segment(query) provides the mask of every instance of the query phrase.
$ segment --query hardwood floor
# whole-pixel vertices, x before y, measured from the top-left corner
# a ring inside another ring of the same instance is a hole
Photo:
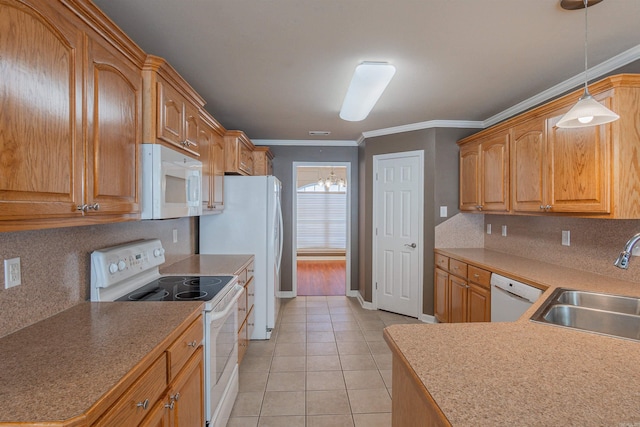
[[[302,296],[345,296],[346,283],[346,260],[330,261],[303,261],[297,260],[297,295]]]

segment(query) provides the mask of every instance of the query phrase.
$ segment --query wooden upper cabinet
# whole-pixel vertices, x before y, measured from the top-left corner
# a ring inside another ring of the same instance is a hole
[[[140,69],[119,56],[106,43],[91,39],[88,44],[87,119],[88,123],[86,204],[91,207],[86,214],[131,214],[140,212],[138,178],[140,174],[140,146],[142,135],[142,79]]]
[[[203,166],[203,214],[220,213],[224,208],[224,199],[223,194],[224,176],[225,170],[224,165],[225,161],[224,152],[224,136],[225,130],[221,125],[205,112],[202,112],[200,117],[199,140],[201,159]]]
[[[82,58],[83,34],[70,22],[59,16],[54,17],[37,11],[18,1],[0,2],[0,61],[2,69],[0,83],[0,220],[16,220],[33,218],[75,216],[77,205],[81,204],[83,164],[75,159],[83,159],[82,122]],[[48,10],[52,16],[56,11]]]
[[[241,131],[234,130],[226,132],[225,137],[225,173],[237,175],[254,175],[254,164],[253,151],[255,147],[249,138]]]
[[[254,168],[254,175],[273,175],[273,154],[268,147],[264,146],[259,146],[254,148],[253,154]]]
[[[546,205],[546,192],[545,188],[547,177],[546,154],[546,144],[545,119],[537,118],[518,125],[513,128],[513,137],[510,156],[511,162],[512,209],[516,212],[540,212]]]
[[[582,89],[459,141],[460,149],[460,210],[473,211],[476,199],[484,211],[499,211],[542,215],[556,213],[566,215],[597,218],[640,219],[640,149],[640,132],[637,125],[637,118],[640,114],[640,74],[623,74],[609,77],[591,85],[589,89],[594,98],[620,115],[620,119],[607,124],[582,128],[561,129],[556,126],[561,117],[573,106],[582,93]],[[499,139],[493,141],[491,135],[502,138],[501,134],[508,139],[511,135],[511,143],[502,148]],[[475,194],[473,186],[474,179],[482,181]],[[500,200],[505,190],[511,199]],[[510,174],[502,174],[508,170],[504,162],[510,166]],[[494,148],[485,149],[495,143]]]
[[[172,148],[183,151],[193,157],[200,156],[199,140],[200,112],[204,106],[205,102],[175,70],[168,62],[162,58],[148,54],[143,70],[144,95],[143,100],[143,143],[160,143]]]
[[[21,1],[8,0],[0,3],[0,56],[2,64],[0,83],[0,161],[0,231],[80,225],[90,222],[112,222],[139,218],[138,193],[138,152],[141,139],[141,120],[142,92],[141,69],[145,55],[97,9],[84,1],[70,3],[56,2],[37,2],[36,10]]]
[[[501,132],[461,146],[460,151],[460,209],[464,211],[497,211],[504,212],[509,210],[509,132]]]
[[[505,212],[510,209],[509,200],[509,132],[501,132],[482,141],[480,145],[481,175],[480,198],[483,211],[498,211]]]
[[[460,211],[477,211],[480,207],[480,177],[479,173],[480,161],[480,154],[477,143],[471,143],[460,147],[460,182]]]
[[[573,212],[606,213],[610,212],[611,142],[610,130],[611,125],[603,125],[572,129],[562,129],[555,126],[563,115],[565,111],[547,120],[548,132],[548,165],[549,171],[547,201],[545,207],[548,211],[561,212]],[[611,109],[611,103],[609,98],[597,99]]]

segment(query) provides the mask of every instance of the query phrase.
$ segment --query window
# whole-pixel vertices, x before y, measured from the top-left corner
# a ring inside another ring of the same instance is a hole
[[[329,189],[316,183],[312,183],[297,189],[297,250],[346,250],[346,192],[344,188],[333,184]]]

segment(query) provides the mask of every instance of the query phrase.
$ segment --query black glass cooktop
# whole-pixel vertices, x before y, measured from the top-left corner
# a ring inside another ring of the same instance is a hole
[[[149,283],[122,297],[117,299],[117,301],[208,301],[213,299],[233,278],[233,276],[164,276]]]

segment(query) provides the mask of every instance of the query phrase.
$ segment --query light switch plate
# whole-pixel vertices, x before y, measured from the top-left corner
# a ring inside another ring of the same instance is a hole
[[[173,229],[173,243],[177,243],[178,241],[178,231],[177,229]]]
[[[562,245],[565,246],[570,246],[570,231],[568,230],[562,230]]]
[[[507,227],[506,225],[502,225],[502,236],[505,237],[507,236]]]
[[[489,236],[492,232],[492,228],[491,224],[487,224],[486,227],[486,232]]]
[[[448,216],[447,209],[448,211],[447,206],[440,206],[440,217],[442,218],[446,218]]]

